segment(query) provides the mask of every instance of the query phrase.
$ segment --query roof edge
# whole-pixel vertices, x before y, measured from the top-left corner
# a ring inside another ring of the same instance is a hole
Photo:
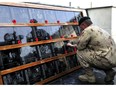
[[[116,6],[101,6],[103,7],[99,7],[87,8],[84,10],[96,9],[107,8],[116,8]]]

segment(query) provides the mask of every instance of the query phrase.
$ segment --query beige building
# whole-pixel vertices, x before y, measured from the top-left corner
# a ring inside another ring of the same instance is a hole
[[[86,9],[86,10],[88,14],[91,18],[94,24],[97,25],[102,28],[109,32],[114,39],[116,43],[116,19],[115,21],[116,17],[116,7],[112,6],[105,6],[107,7],[102,7],[90,8]]]

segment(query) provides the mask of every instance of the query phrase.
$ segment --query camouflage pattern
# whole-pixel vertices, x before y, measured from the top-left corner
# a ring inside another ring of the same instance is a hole
[[[82,67],[85,68],[90,67],[90,66],[99,68],[104,69],[108,69],[112,68],[116,66],[116,45],[114,41],[110,35],[111,34],[109,34],[104,30],[98,27],[99,26],[90,25],[90,26],[83,30],[81,35],[77,41],[76,41],[78,52],[77,50],[77,55],[79,59],[79,61]]]

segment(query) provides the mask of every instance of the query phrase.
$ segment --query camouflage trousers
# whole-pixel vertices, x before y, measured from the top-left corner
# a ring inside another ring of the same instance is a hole
[[[92,50],[86,49],[82,51],[77,51],[78,60],[79,60],[81,66],[84,68],[92,67],[102,69],[109,69],[113,68],[113,66],[109,61],[107,58],[99,56],[100,55],[96,55],[96,53]]]

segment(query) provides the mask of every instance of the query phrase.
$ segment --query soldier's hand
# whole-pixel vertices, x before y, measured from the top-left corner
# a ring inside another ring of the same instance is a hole
[[[74,45],[70,43],[67,43],[67,46],[73,47],[77,47],[77,45],[75,43]]]

